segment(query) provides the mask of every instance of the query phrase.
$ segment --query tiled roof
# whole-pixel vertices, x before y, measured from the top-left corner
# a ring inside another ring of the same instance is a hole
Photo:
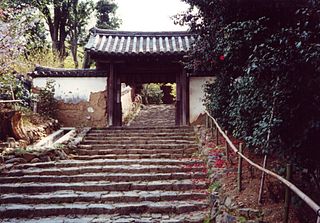
[[[52,68],[36,66],[35,71],[31,73],[31,76],[34,77],[105,77],[108,75],[104,72],[106,71],[101,71],[94,69],[72,69],[56,68]]]
[[[183,55],[187,53],[190,49],[194,41],[194,37],[188,32],[130,32],[118,31],[106,30],[94,28],[89,40],[85,47],[86,51],[100,53],[111,55],[179,55]]]

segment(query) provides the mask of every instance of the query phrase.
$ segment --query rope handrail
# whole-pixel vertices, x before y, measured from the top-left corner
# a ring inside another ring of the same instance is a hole
[[[319,223],[319,214],[320,206],[316,203],[303,192],[297,187],[289,181],[280,176],[273,172],[267,169],[266,169],[255,163],[241,153],[239,151],[229,138],[224,132],[215,119],[210,115],[208,111],[204,112],[212,119],[215,124],[216,127],[221,134],[225,139],[233,151],[244,159],[250,164],[260,170],[274,177],[280,181],[288,187],[296,194],[307,204],[315,211],[318,216],[318,220],[317,223]]]
[[[0,103],[9,103],[22,102],[22,100],[0,100]]]

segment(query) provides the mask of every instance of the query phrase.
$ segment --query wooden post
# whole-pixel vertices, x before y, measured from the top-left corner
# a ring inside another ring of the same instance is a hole
[[[15,98],[12,85],[10,85],[10,89],[12,98],[12,100],[15,100]]]
[[[215,127],[214,126],[214,121],[210,118],[212,124],[211,125],[211,134],[213,138],[214,130]]]
[[[289,211],[291,200],[290,188],[288,187],[286,187],[285,196],[284,218],[284,223],[288,223],[289,217]],[[287,164],[286,169],[286,178],[289,182],[291,178],[291,165],[289,164]]]
[[[265,172],[262,172],[261,180],[260,185],[259,193],[258,202],[260,204],[262,204],[262,198],[263,190],[265,179]],[[265,155],[264,158],[263,164],[263,168],[266,168],[267,160],[267,155]]]
[[[227,141],[225,141],[225,145],[226,157],[227,161],[231,161],[229,159],[229,146]],[[225,134],[228,135],[228,131],[226,129]]]
[[[112,126],[114,123],[113,124],[114,116],[113,118],[114,112],[114,90],[115,86],[114,67],[112,63],[110,63],[109,68],[109,75],[107,80],[108,84],[108,90],[107,88],[108,94],[108,100],[107,104],[108,114],[108,126]]]
[[[175,123],[177,126],[181,125],[181,80],[180,75],[178,72],[176,75],[176,114]]]
[[[217,127],[216,129],[216,144],[218,147],[219,143],[219,131]]]
[[[188,86],[187,81],[187,74],[184,69],[182,69],[181,74],[180,80],[181,86],[181,125],[185,125],[184,126],[188,124],[187,119],[187,104],[188,106],[187,99],[188,99],[187,92],[188,92],[187,87]]]
[[[239,154],[238,161],[238,177],[237,181],[238,191],[241,192],[242,188],[242,158]],[[242,153],[243,151],[243,145],[241,142],[239,145],[239,152]]]
[[[113,125],[117,126],[121,126],[122,124],[122,116],[121,99],[121,80],[119,76],[119,74],[115,74],[115,90],[114,94],[115,98],[114,103],[114,116]]]
[[[209,126],[209,117],[210,116],[206,115],[205,126],[207,129]]]

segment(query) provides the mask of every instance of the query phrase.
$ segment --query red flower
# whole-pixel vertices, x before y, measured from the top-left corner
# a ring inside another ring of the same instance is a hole
[[[224,61],[225,58],[224,55],[220,55],[219,59],[222,61]]]

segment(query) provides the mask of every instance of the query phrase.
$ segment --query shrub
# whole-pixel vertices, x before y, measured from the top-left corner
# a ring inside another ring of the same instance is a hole
[[[161,84],[151,83],[149,84],[144,84],[142,89],[141,91],[141,95],[144,103],[147,104],[161,104],[162,102],[163,92],[160,88]]]
[[[57,109],[57,102],[55,98],[54,97],[55,92],[54,85],[54,81],[50,81],[50,80],[46,82],[46,86],[44,88],[40,89],[39,95],[37,97],[37,101],[38,113],[42,115],[45,115],[50,117],[54,117],[55,113]]]

